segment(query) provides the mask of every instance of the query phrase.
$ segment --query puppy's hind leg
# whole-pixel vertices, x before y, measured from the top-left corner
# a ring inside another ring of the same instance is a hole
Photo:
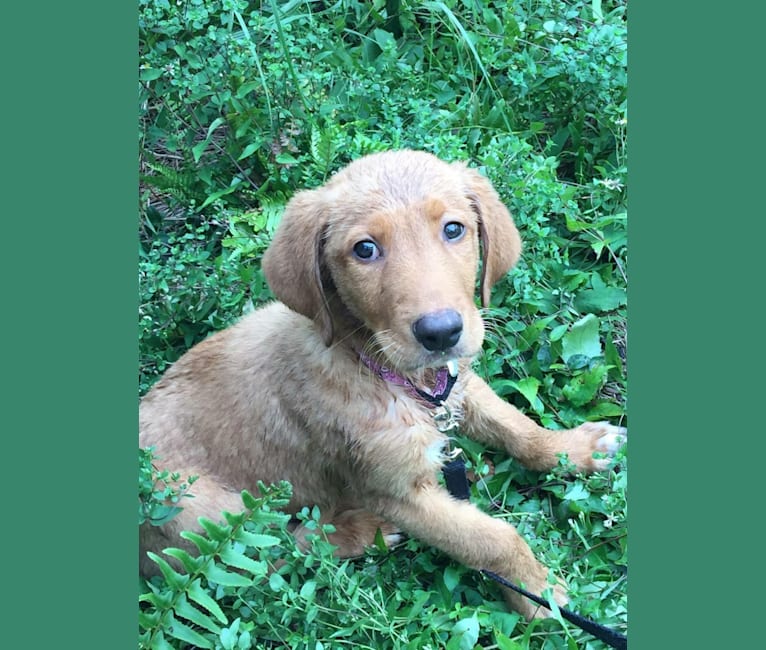
[[[327,515],[322,514],[319,524],[331,524],[336,531],[327,534],[328,541],[336,547],[335,555],[341,558],[353,558],[363,555],[366,547],[374,545],[378,529],[380,530],[384,541],[387,547],[391,547],[403,540],[398,528],[382,518],[362,509],[351,509]],[[304,549],[310,547],[310,542],[306,539],[307,535],[317,534],[318,530],[307,528],[305,524],[301,524],[292,532],[300,547]]]
[[[179,505],[184,508],[176,517],[161,526],[153,526],[146,522],[139,527],[139,573],[146,577],[159,574],[159,566],[147,556],[147,552],[151,551],[169,562],[175,569],[180,569],[180,562],[162,553],[165,548],[172,547],[181,548],[193,556],[198,556],[198,550],[193,544],[180,536],[181,531],[203,532],[198,520],[201,516],[216,522],[225,520],[221,512],[239,513],[246,509],[239,493],[227,489],[215,481],[201,477],[194,484],[190,492],[194,496],[182,499]],[[200,474],[196,471],[181,472],[182,475]]]

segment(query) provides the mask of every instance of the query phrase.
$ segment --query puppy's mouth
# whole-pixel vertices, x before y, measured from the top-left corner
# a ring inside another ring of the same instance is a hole
[[[440,355],[429,355],[429,359],[410,369],[409,372],[414,373],[425,371],[433,371],[446,369],[450,376],[456,377],[458,373],[458,361],[460,357],[457,355],[438,354]]]
[[[403,374],[399,371],[381,364],[361,351],[360,356],[361,362],[372,372],[388,383],[403,387],[409,394],[431,408],[443,406],[457,380],[458,370],[458,359],[448,359],[438,368],[419,367],[416,372]],[[449,410],[446,415],[449,416]]]
[[[457,376],[458,361],[465,356],[459,348],[445,352],[431,352],[421,349],[408,354],[400,351],[396,355],[383,352],[375,356],[381,363],[401,374],[416,380],[423,377],[422,375],[446,369],[450,375]]]

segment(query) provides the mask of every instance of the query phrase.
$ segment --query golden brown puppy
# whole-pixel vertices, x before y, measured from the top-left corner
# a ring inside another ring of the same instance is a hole
[[[194,347],[172,366],[140,403],[140,446],[154,445],[166,468],[200,476],[182,513],[163,528],[144,526],[141,531],[141,571],[148,574],[154,567],[144,553],[179,544],[178,531],[198,528],[197,517],[219,519],[221,510],[241,511],[240,490],[257,491],[256,482],[287,480],[293,485],[292,512],[315,503],[338,531],[330,536],[342,557],[359,555],[380,528],[389,544],[396,541],[400,530],[433,545],[470,567],[493,571],[539,595],[547,586],[547,570],[512,526],[450,496],[436,479],[448,449],[449,419],[458,420],[462,433],[507,452],[532,469],[547,469],[557,465],[557,452],[566,452],[581,471],[599,470],[609,461],[593,459],[594,452],[616,453],[626,431],[606,423],[588,423],[572,430],[547,431],[498,397],[471,369],[471,360],[480,350],[485,330],[473,296],[482,255],[481,300],[488,305],[491,286],[516,263],[522,245],[513,221],[488,181],[463,164],[448,164],[425,152],[401,151],[369,155],[352,163],[319,189],[298,193],[290,202],[262,265],[270,286],[279,299]],[[508,590],[508,603],[527,617],[548,615],[548,611]],[[563,587],[553,589],[557,603],[567,602]],[[457,368],[457,377],[447,398],[445,393]]]

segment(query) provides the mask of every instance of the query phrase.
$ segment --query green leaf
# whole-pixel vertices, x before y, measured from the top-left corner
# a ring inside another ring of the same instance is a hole
[[[564,500],[574,501],[585,500],[590,497],[590,493],[581,482],[576,482],[564,495]]]
[[[208,196],[200,207],[201,209],[207,206],[223,196],[230,194],[237,190],[242,183],[241,179],[236,178],[233,182],[231,186],[215,192]]]
[[[266,562],[253,560],[242,553],[237,552],[232,545],[227,545],[220,553],[220,557],[223,562],[229,566],[247,571],[252,575],[258,577],[265,576],[268,571],[268,567]]]
[[[431,598],[431,592],[419,590],[415,592],[416,595],[414,600],[405,615],[407,621],[411,621],[419,619],[422,613],[423,607],[427,601]]]
[[[446,587],[448,591],[452,592],[456,588],[460,581],[460,573],[456,567],[449,564],[445,569],[443,575],[443,579]]]
[[[142,81],[152,81],[162,76],[163,72],[161,69],[147,68],[142,68],[139,72],[139,79]]]
[[[238,640],[237,644],[240,650],[247,650],[252,648],[252,643],[251,634],[248,630],[243,631]]]
[[[574,306],[580,313],[597,312],[607,312],[612,311],[627,303],[627,293],[625,289],[617,286],[607,286],[597,273],[593,273],[591,281],[592,289],[585,289],[578,293],[574,300]]]
[[[592,0],[592,7],[594,22],[599,23],[603,22],[602,4],[601,0]]]
[[[276,156],[276,162],[280,164],[291,165],[298,164],[299,160],[289,153],[283,152]]]
[[[569,331],[562,339],[562,357],[566,364],[570,358],[576,355],[580,355],[590,358],[601,356],[601,348],[599,336],[599,322],[596,316],[592,314],[589,314],[584,317],[572,325]]]
[[[226,525],[217,524],[214,522],[204,517],[200,517],[199,522],[211,540],[218,542],[222,542],[228,540],[231,532],[230,527]]]
[[[174,607],[175,614],[187,620],[196,625],[216,634],[220,633],[221,627],[214,622],[211,618],[190,604],[187,599],[186,595],[181,593]]]
[[[495,635],[500,634],[508,638],[512,633],[521,619],[521,616],[516,612],[492,611],[489,619],[493,629],[495,630]],[[501,645],[499,641],[497,645]]]
[[[228,624],[228,620],[218,604],[201,586],[201,579],[197,578],[188,588],[186,593],[190,599],[198,604],[214,616],[220,622],[225,625]]]
[[[252,142],[246,146],[240,155],[237,159],[239,161],[249,157],[256,151],[260,148],[262,142],[256,141],[257,142]]]
[[[624,414],[624,409],[620,406],[612,402],[604,401],[600,401],[588,409],[587,414],[588,419],[593,420],[593,421],[611,417],[617,417]]]
[[[192,152],[195,163],[199,161],[202,155],[206,149],[210,141],[206,138],[196,143],[192,148]]]
[[[282,576],[277,573],[272,573],[269,579],[269,586],[274,592],[278,592],[284,589],[287,585],[287,583]]]
[[[170,587],[177,590],[183,590],[188,582],[189,577],[178,573],[172,568],[168,562],[161,557],[149,551],[146,553],[159,567],[165,579]]]
[[[176,619],[170,611],[164,630],[170,635],[179,640],[190,644],[198,648],[209,649],[215,648],[210,641],[194,630]]]
[[[225,123],[225,119],[222,117],[218,117],[212,121],[207,130],[206,139],[210,138],[215,130],[220,126]]]
[[[379,550],[383,552],[387,551],[387,545],[381,529],[377,527],[376,532],[374,539],[374,546]]]
[[[241,496],[243,503],[248,510],[255,510],[260,508],[261,502],[257,499],[247,490],[243,490],[241,493]]]
[[[185,570],[188,574],[192,574],[198,569],[200,560],[191,556],[188,552],[182,549],[170,547],[163,550],[163,553],[171,557],[178,559],[182,564]]]
[[[508,637],[504,634],[500,632],[495,632],[495,639],[497,646],[499,650],[525,650],[525,647],[519,644]]]
[[[211,555],[217,550],[217,544],[203,536],[192,531],[181,531],[180,536],[185,539],[192,542],[197,548],[201,555]]]
[[[396,42],[393,36],[390,32],[377,28],[373,30],[373,37],[375,41],[381,49],[381,50],[385,50],[387,45],[391,44],[396,45]]]
[[[483,18],[485,26],[494,34],[499,35],[503,35],[506,27],[492,10],[485,7],[483,10]],[[507,32],[509,35],[518,34],[518,28],[514,26],[515,21],[508,15],[503,17],[507,22]]]
[[[158,504],[151,507],[150,524],[154,526],[159,526],[163,525],[172,519],[184,509],[180,507],[163,504]]]
[[[240,618],[236,618],[232,623],[230,627],[222,630],[219,637],[221,644],[225,650],[233,650],[235,641],[236,643],[241,620]]]
[[[448,644],[447,648],[455,648],[461,650],[472,650],[477,642],[479,634],[479,624],[476,612],[472,617],[462,619],[454,624],[452,629],[450,642]],[[454,644],[457,640],[457,645]]]
[[[240,574],[225,571],[211,562],[202,572],[207,577],[209,581],[222,586],[229,586],[233,587],[242,586],[251,586],[252,580]]]
[[[539,338],[540,332],[548,326],[555,318],[555,316],[549,316],[537,320],[522,331],[518,336],[516,347],[521,353],[529,349]]]
[[[538,391],[541,382],[535,377],[528,377],[517,381],[517,387],[520,393],[534,406],[537,399]]]
[[[161,614],[157,609],[151,608],[153,609],[139,610],[138,616],[140,629],[151,630],[155,628],[161,619]],[[140,598],[138,602],[142,602]]]
[[[322,130],[318,127],[314,127],[311,132],[310,145],[310,152],[313,160],[321,171],[323,175],[327,174],[334,158],[336,153],[333,130],[330,129]]]
[[[438,10],[443,12],[463,39],[463,43],[467,46],[484,77],[488,79],[491,78],[489,73],[486,68],[474,45],[473,40],[460,21],[445,2],[424,2],[423,5],[435,13]]]
[[[563,324],[554,328],[551,332],[549,338],[550,342],[555,342],[561,339],[566,332],[568,328],[568,324]]]
[[[246,531],[243,529],[239,529],[234,536],[235,540],[249,547],[257,549],[268,548],[280,544],[280,539],[272,535],[253,533]]]
[[[147,584],[155,593],[142,593],[139,597],[139,602],[149,602],[158,609],[162,610],[170,608],[172,605],[174,594],[173,590],[167,590],[161,593],[158,588],[149,583]]]
[[[309,602],[309,603],[313,601],[316,590],[317,585],[316,581],[312,580],[307,580],[302,586],[299,593],[300,597],[305,600]]]
[[[174,650],[173,646],[166,640],[164,635],[161,630],[154,634],[150,648],[150,650]]]
[[[598,364],[592,368],[583,372],[570,380],[562,391],[564,396],[575,406],[582,406],[593,400],[604,383],[608,370],[606,366],[602,364]]]
[[[262,85],[262,81],[251,81],[242,84],[236,91],[236,97],[240,99],[244,98],[249,93]]]
[[[247,513],[245,512],[232,513],[225,511],[222,513],[228,525],[233,529],[237,529],[242,526],[244,522],[248,519]]]
[[[615,344],[612,337],[608,337],[605,344],[605,361],[610,368],[609,372],[610,377],[620,379],[624,378],[623,361]]]

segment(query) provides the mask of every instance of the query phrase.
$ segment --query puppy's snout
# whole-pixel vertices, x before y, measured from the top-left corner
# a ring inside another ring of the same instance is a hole
[[[463,321],[461,315],[453,309],[439,311],[424,315],[413,323],[412,330],[416,339],[429,351],[445,351],[457,344],[463,331]]]

